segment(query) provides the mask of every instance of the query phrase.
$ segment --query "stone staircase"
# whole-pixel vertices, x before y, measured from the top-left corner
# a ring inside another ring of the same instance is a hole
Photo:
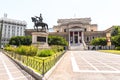
[[[70,46],[69,49],[72,50],[85,50],[83,43],[79,44],[75,44]]]

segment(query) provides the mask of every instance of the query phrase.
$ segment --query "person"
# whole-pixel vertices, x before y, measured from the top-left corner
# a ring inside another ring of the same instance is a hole
[[[34,16],[40,20],[37,21],[42,22],[43,18],[42,19],[42,14],[40,12],[40,17]]]

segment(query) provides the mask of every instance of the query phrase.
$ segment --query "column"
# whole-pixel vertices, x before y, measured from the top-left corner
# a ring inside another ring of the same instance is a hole
[[[81,32],[81,36],[82,40],[81,38],[83,44],[84,36],[83,31]]]
[[[70,40],[71,42],[70,37],[70,30],[69,33],[69,47],[70,45]]]
[[[46,37],[46,44],[48,44],[48,34]]]
[[[79,37],[80,33],[79,35],[80,31],[78,31],[78,44],[80,44],[80,39]]]
[[[73,33],[73,44],[75,44],[74,37],[74,30]]]

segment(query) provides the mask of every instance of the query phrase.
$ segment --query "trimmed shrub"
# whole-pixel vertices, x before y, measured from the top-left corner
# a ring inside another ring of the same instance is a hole
[[[11,38],[9,42],[10,45],[14,45],[18,46],[23,45],[31,45],[32,41],[32,37],[30,36],[15,36]]]
[[[66,39],[60,36],[48,36],[48,44],[51,45],[55,45],[68,46],[68,42],[65,40]]]
[[[15,53],[17,53],[21,55],[26,55],[26,48],[27,50],[26,46],[19,46],[21,47],[17,47],[15,51]]]
[[[39,57],[46,57],[51,56],[55,53],[51,50],[47,49],[42,49],[44,50],[38,50],[37,55]]]
[[[92,45],[100,45],[104,46],[108,44],[107,43],[106,38],[102,37],[104,38],[100,37],[102,38],[97,38],[93,39],[90,43]]]
[[[52,46],[51,47],[51,48],[54,52],[55,53],[59,52],[64,50],[64,47],[62,46],[54,45]]]
[[[115,48],[116,50],[120,50],[120,46]]]
[[[33,56],[35,56],[37,52],[38,49],[36,47],[32,46],[21,46],[17,47],[17,48],[15,52],[22,55]]]
[[[37,54],[38,48],[37,48],[33,46],[29,46],[27,50],[26,51],[26,55],[33,56],[35,56]]]
[[[15,52],[13,51],[15,51],[15,47],[8,46],[4,48],[4,50],[9,51]]]

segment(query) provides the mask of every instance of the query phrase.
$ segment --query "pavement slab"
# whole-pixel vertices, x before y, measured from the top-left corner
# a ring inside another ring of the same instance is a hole
[[[94,51],[67,51],[64,56],[63,58],[57,66],[56,68],[50,76],[49,76],[47,80],[120,80],[120,55],[113,54],[100,52]]]
[[[26,74],[28,75],[23,74],[26,72],[20,68],[17,64],[14,63],[16,62],[14,62],[4,54],[1,52],[0,53],[0,80],[35,80],[32,76],[27,73]]]

